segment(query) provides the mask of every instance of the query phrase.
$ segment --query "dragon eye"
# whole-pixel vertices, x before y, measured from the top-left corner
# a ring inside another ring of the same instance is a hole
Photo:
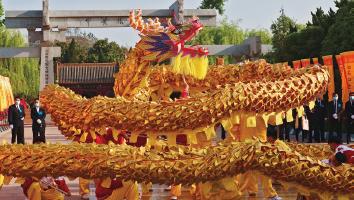
[[[179,34],[183,31],[180,29],[176,29],[171,33],[175,34]]]

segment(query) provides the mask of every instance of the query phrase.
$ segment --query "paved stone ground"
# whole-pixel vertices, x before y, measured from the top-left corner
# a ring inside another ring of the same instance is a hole
[[[22,189],[19,184],[15,184],[13,179],[10,184],[3,186],[0,192],[0,200],[24,200],[25,198]],[[153,187],[154,191],[143,195],[141,199],[144,200],[166,200],[170,199],[170,192],[164,191],[165,185],[154,185]],[[64,143],[70,143],[70,141],[66,140],[64,136],[60,134],[60,133],[56,127],[47,127],[46,132],[46,140],[53,143],[59,142]],[[283,187],[277,185],[273,187],[284,200],[292,200],[296,199],[297,192],[295,188],[290,188],[290,191],[285,191]],[[64,199],[72,200],[76,200],[81,199],[79,194],[78,179],[72,181],[66,180],[67,184],[71,191],[73,197],[67,197]],[[259,186],[259,191],[256,197],[247,195],[241,198],[243,200],[263,200],[267,199],[264,195],[260,185]],[[10,130],[8,130],[0,133],[0,142],[4,140],[11,143],[11,134]],[[25,141],[32,144],[32,132],[30,126],[25,129]],[[178,198],[181,200],[196,199],[187,191],[182,191],[182,196]],[[95,192],[93,181],[90,186],[91,190],[91,194],[94,195],[89,199],[95,199],[94,194],[94,190]],[[291,140],[294,141],[295,140],[294,136],[291,136]],[[220,128],[217,132],[220,138]]]

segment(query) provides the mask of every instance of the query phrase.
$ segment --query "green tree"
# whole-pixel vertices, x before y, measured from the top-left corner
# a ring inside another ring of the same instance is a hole
[[[38,98],[39,88],[39,81],[40,67],[38,58],[0,58],[0,75],[5,76],[10,78],[12,89],[14,95],[18,95],[25,99],[29,102],[33,102],[34,98]],[[24,37],[18,30],[8,30],[3,27],[0,27],[0,47],[28,47],[28,43],[25,42]]]
[[[111,42],[109,43],[107,38],[103,39],[105,40],[98,40],[94,43],[92,48],[89,50],[88,55],[88,62],[94,63],[95,62],[100,62],[103,60],[102,59],[107,62],[114,62],[118,61],[123,62],[125,58],[124,59],[124,54],[127,50],[125,48],[121,47],[115,42]]]
[[[299,60],[305,58],[317,58],[321,57],[321,44],[324,38],[324,32],[322,28],[318,26],[313,26],[315,27],[309,27],[300,31],[300,32],[291,33],[291,34],[286,36],[284,43],[285,61],[289,62],[290,63],[295,60]]]
[[[100,50],[99,48],[99,52],[98,61],[100,63],[108,63],[109,62],[107,57],[106,56],[103,52],[102,47]]]
[[[203,9],[217,9],[219,14],[222,15],[223,15],[225,10],[224,9],[225,2],[227,2],[227,0],[203,0],[200,7],[198,8]]]
[[[269,30],[265,28],[257,27],[257,29],[246,29],[244,32],[245,38],[250,38],[256,36],[261,36],[261,43],[264,44],[272,44],[272,36]]]
[[[63,42],[57,42],[54,46],[61,46],[61,52],[62,58],[54,58],[54,64],[56,68],[56,62],[69,63],[100,63],[115,62],[117,61],[122,62],[125,60],[124,53],[128,51],[126,48],[120,46],[114,42],[108,42],[108,39],[101,40],[97,40],[86,52],[85,47],[83,47],[79,44],[77,44],[75,38],[73,38],[70,44]],[[92,37],[92,33],[91,34]]]
[[[349,2],[352,2],[352,0],[338,0],[340,1],[337,0],[335,1],[334,2],[336,7],[339,8],[346,6]]]
[[[323,28],[325,36],[328,32],[330,26],[334,23],[336,14],[332,9],[331,7],[327,14],[325,14],[321,7],[319,9],[318,7],[315,13],[311,12],[312,18],[312,23],[310,22],[307,23],[307,27],[316,26]]]
[[[335,55],[338,55],[343,52],[350,51],[354,51],[354,1],[342,1],[340,2],[336,1],[336,6],[340,8],[337,10],[336,15],[335,21],[331,27],[329,28],[328,33],[325,37],[323,41],[322,56],[329,55],[333,55],[335,61]],[[339,94],[341,100],[341,79],[339,70],[337,62],[334,61],[333,64],[334,69],[335,89]]]
[[[346,51],[350,51],[354,50],[354,1],[345,1],[341,2],[337,2],[336,5],[345,5],[337,10],[335,21],[333,25],[329,28],[328,33],[325,38],[323,42],[323,50],[322,48],[323,55],[337,55],[341,53]]]
[[[85,63],[87,59],[87,53],[85,49],[79,44],[76,44],[75,38],[74,37],[70,44],[65,42],[56,42],[54,46],[60,46],[61,48],[61,58],[54,58],[54,64],[58,61],[60,61],[62,63]]]
[[[273,35],[272,39],[273,49],[273,53],[269,54],[266,56],[268,59],[269,55],[273,56],[272,60],[277,63],[282,62],[286,62],[286,54],[284,45],[285,39],[287,35],[292,33],[295,31],[300,31],[303,27],[303,26],[296,24],[293,20],[286,16],[282,14],[277,20],[272,23],[271,27],[271,31]]]
[[[4,9],[2,5],[2,0],[0,0],[0,18],[2,18],[4,14]],[[5,19],[3,18],[4,19],[0,19],[0,27],[3,27],[5,24]]]
[[[66,54],[67,57],[65,57],[65,62],[68,63],[79,63],[78,53],[76,48],[75,39],[76,38],[73,38],[70,44]]]

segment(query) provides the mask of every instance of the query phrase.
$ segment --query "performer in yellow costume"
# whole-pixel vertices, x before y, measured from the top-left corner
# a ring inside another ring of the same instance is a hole
[[[262,140],[267,140],[267,128],[265,123],[263,117],[257,116],[253,118],[248,118],[247,114],[242,114],[241,116],[239,132],[235,134],[236,138],[240,138],[240,142],[250,138],[256,137]],[[242,194],[245,195],[246,189],[251,196],[255,196],[258,191],[258,187],[257,183],[258,179],[258,174],[252,171],[248,171],[242,175],[240,174],[236,177],[239,184],[239,188]],[[272,187],[271,179],[267,178],[266,179],[263,175],[259,175],[259,177],[262,187],[264,193],[267,198],[273,200],[279,200],[283,198],[280,198]],[[276,118],[268,120],[268,123],[275,124]],[[253,125],[255,127],[249,127]],[[278,141],[279,143],[282,141]],[[281,118],[283,117],[278,116]]]
[[[100,181],[96,189],[96,196],[98,200],[124,200],[122,199],[131,200],[137,200],[139,199],[139,195],[138,184],[135,182],[131,181],[123,182],[119,180],[115,179],[106,178],[106,179]]]
[[[4,182],[4,176],[0,174],[0,191],[2,187],[2,186]]]
[[[34,179],[26,179],[26,181],[21,186],[23,187],[23,191],[26,196],[29,200],[64,200],[64,196],[59,192],[52,188],[41,185],[40,182]],[[41,180],[43,180],[50,183],[54,186],[57,187],[62,190],[68,194],[67,196],[70,198],[71,194],[66,184],[64,179],[57,179],[55,180],[50,177],[45,177]],[[48,180],[52,180],[53,181],[48,181]]]
[[[196,185],[193,185],[194,189],[190,191],[192,192],[191,193],[196,195],[196,199],[205,200],[210,199],[212,200],[231,199],[241,196],[241,194],[239,191],[237,182],[235,181],[235,177],[227,177],[215,182],[198,183],[200,184]],[[196,136],[197,140],[197,144],[190,145],[194,148],[201,148],[205,147],[210,146],[214,143],[212,143],[212,138],[216,137],[215,133],[214,131],[214,136],[208,139],[206,133],[204,132],[199,132]],[[215,131],[219,125],[220,127],[220,124],[216,124],[218,125],[215,125],[214,129]]]
[[[82,199],[89,199],[90,187],[90,182],[93,180],[84,179],[80,177],[79,178],[79,194],[80,194]],[[95,142],[96,144],[100,144],[101,142],[100,134],[96,132],[94,133],[95,137],[94,139],[89,131],[87,134],[86,139],[86,140],[81,141],[81,138],[84,133],[82,131],[81,134],[76,136],[76,141],[80,143],[91,143]],[[99,181],[99,179],[94,179],[95,186],[96,188]]]
[[[67,196],[70,197],[71,195],[70,191],[66,184],[64,179],[61,177],[57,178],[59,179],[54,179],[50,177],[45,177],[40,181],[35,178],[30,178],[25,180],[23,184],[21,184],[21,186],[26,197],[30,200],[64,200],[64,195],[52,188],[44,184],[42,184],[42,180],[49,184],[58,188],[67,193]],[[33,139],[33,144],[37,144],[44,143],[44,138],[43,138],[39,136]]]

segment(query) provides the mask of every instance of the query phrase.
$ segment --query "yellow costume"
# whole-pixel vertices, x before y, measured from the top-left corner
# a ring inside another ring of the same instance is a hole
[[[181,196],[181,184],[177,185],[172,185],[171,188],[171,196]]]
[[[267,128],[265,123],[263,117],[257,116],[254,118],[248,118],[248,116],[242,113],[240,124],[240,141],[251,138],[256,137],[262,140],[267,140]],[[252,173],[253,172],[249,171],[243,174],[243,180],[241,174],[237,175],[237,180],[240,184],[239,187],[242,194],[245,195],[246,189],[249,194],[256,194],[258,191],[258,186],[254,179],[257,179],[252,177]],[[272,187],[271,179],[267,178],[262,175],[259,175],[263,191],[266,197],[273,197],[278,195]],[[256,124],[256,127],[247,127],[252,124]],[[269,122],[270,123],[277,119],[270,119]]]
[[[257,116],[253,118],[247,118],[250,116],[243,114],[241,115],[240,128],[240,142],[245,141],[245,139],[251,139],[254,137],[256,137],[264,141],[267,140],[267,127],[265,123],[263,118],[261,116]],[[254,127],[249,127],[247,126],[252,126],[257,125]]]
[[[132,185],[128,186],[124,186],[121,188],[114,190],[111,196],[110,196],[105,200],[124,200],[122,199],[131,200],[139,200],[139,192],[138,185],[139,184],[135,183]]]
[[[200,192],[201,196],[200,200],[213,200],[232,199],[236,199],[240,198],[241,194],[239,190],[238,184],[235,180],[235,177],[226,177],[226,178],[213,182],[199,183],[199,187],[201,188]]]
[[[81,178],[80,176],[79,178],[79,194],[81,195],[85,194],[89,194],[90,192],[90,184],[91,180]],[[94,179],[96,180],[93,180],[95,184],[95,188],[96,187],[99,181],[99,179]]]
[[[247,190],[249,194],[256,194],[258,191],[258,186],[257,184],[252,177],[252,173],[253,172],[249,171],[243,174],[243,179],[242,181],[242,176],[240,173],[237,177],[237,181],[242,184],[240,186],[240,192],[243,194],[241,195],[245,195],[246,190]],[[268,178],[263,176],[264,175],[259,175],[260,180],[262,189],[263,189],[264,195],[268,198],[277,196],[277,194],[273,188],[272,189],[272,184],[271,179]]]
[[[226,177],[226,178],[213,182],[200,183],[197,185],[192,187],[195,189],[191,190],[191,193],[196,195],[196,199],[204,200],[209,199],[221,199],[229,199],[237,197],[241,195],[241,194],[238,189],[238,185],[234,177]],[[197,142],[197,144],[190,145],[194,148],[201,148],[205,147],[213,145],[212,144],[212,138],[208,139],[205,132],[200,132],[196,134]]]
[[[89,187],[90,183],[91,180],[84,179],[80,177],[79,178],[79,194],[81,195],[85,194],[89,194],[90,186]]]
[[[136,182],[130,181],[124,182],[123,180],[123,187],[118,188],[113,190],[112,194],[105,200],[122,200],[124,199],[129,200],[139,200],[139,192],[138,185]],[[105,188],[110,188],[111,186],[111,180],[109,177],[102,182],[101,186]]]
[[[40,182],[33,182],[27,191],[27,198],[30,200],[64,200],[64,196],[60,193],[57,191],[53,189],[49,189],[44,191],[41,187],[39,183]]]
[[[0,174],[0,191],[2,187],[2,186],[4,182],[4,176]]]
[[[152,188],[152,183],[151,182],[149,183],[140,183],[142,189],[142,193],[145,194],[149,192],[150,188],[151,186]]]

